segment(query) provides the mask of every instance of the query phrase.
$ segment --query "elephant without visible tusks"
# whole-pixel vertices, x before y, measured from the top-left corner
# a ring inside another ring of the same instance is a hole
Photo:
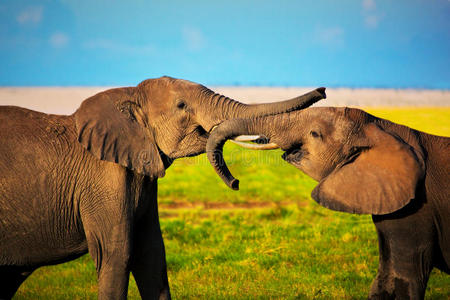
[[[166,270],[165,251],[158,218],[157,199],[157,178],[162,177],[174,159],[204,153],[210,130],[225,120],[277,114],[304,108],[325,97],[323,87],[293,99],[275,103],[247,105],[215,93],[203,86],[188,81],[166,77],[142,81],[137,87],[118,88],[105,91],[86,99],[75,113],[69,116],[51,115],[12,106],[0,106],[0,299],[10,299],[22,283],[37,267],[69,261],[89,252],[95,262],[98,276],[98,299],[126,299],[130,270],[134,276],[142,299],[169,299],[170,295]]]
[[[245,135],[263,135],[270,144],[264,145],[252,144],[252,148],[280,148],[285,151],[282,158],[319,182],[312,192],[312,198],[323,206],[338,211],[371,215],[377,231],[379,244],[379,269],[369,294],[369,299],[423,299],[431,270],[435,267],[445,272],[450,273],[450,138],[427,134],[371,115],[359,109],[323,107],[313,107],[304,110],[272,116],[224,121],[211,135],[207,145],[208,158],[227,185],[233,187],[236,181],[224,163],[222,153],[223,145],[227,139]]]

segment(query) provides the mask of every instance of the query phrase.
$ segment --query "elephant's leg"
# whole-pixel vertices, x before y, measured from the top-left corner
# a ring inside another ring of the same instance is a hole
[[[11,299],[14,295],[20,286],[25,280],[33,271],[25,271],[12,267],[0,267],[0,299]]]
[[[380,266],[377,275],[372,284],[369,296],[369,299],[424,299],[426,287],[430,272],[426,272],[420,276],[414,271],[403,269],[399,271],[395,264],[388,272],[384,266]]]
[[[399,220],[387,220],[389,221],[379,223],[375,222],[378,232],[380,260],[378,273],[372,285],[369,299],[423,299],[430,273],[433,267],[433,247],[432,236],[429,235],[429,228],[418,228],[414,226],[407,228],[395,223]],[[388,224],[391,226],[384,226]]]
[[[140,227],[135,234],[135,239],[133,256],[131,270],[135,278],[142,299],[170,299],[170,293],[169,289],[166,265],[164,245],[160,229],[159,228],[159,223],[156,229],[156,224],[146,229],[141,222]],[[157,220],[152,222],[157,224]]]
[[[383,233],[377,230],[378,237],[379,257],[379,263],[377,275],[372,283],[371,288],[369,295],[369,299],[394,299],[394,279],[392,275],[392,267],[390,258],[391,254]]]
[[[414,251],[408,252],[405,256],[404,251],[402,251],[394,246],[392,269],[394,274],[394,288],[396,299],[424,299],[427,284],[432,268],[432,249],[417,249]]]
[[[171,299],[168,282],[164,244],[160,228],[156,198],[151,203],[146,213],[140,218],[139,222],[135,225],[134,236],[133,255],[132,259],[131,270],[135,278],[142,299]]]
[[[124,224],[118,224],[109,231],[105,229],[99,232],[87,231],[87,237],[89,252],[95,263],[98,277],[98,299],[126,299],[127,295],[129,278],[129,267],[131,252],[131,242],[129,238],[130,233],[123,232],[127,226]]]
[[[85,230],[89,252],[96,265],[98,280],[98,299],[126,299],[127,295],[129,278],[131,251],[132,244],[131,239],[132,224],[131,209],[124,207],[120,207],[120,209],[115,209],[101,205],[97,211],[82,214],[83,225]]]

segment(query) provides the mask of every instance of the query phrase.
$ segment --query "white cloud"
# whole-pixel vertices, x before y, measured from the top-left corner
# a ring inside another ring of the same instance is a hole
[[[375,15],[368,15],[370,16],[366,16],[364,20],[365,22],[366,27],[371,28],[376,28],[378,27],[379,17]]]
[[[200,50],[205,47],[206,43],[206,40],[204,36],[201,31],[195,28],[191,27],[184,27],[182,30],[182,35],[188,49],[192,51],[196,51]]]
[[[344,36],[345,32],[342,28],[337,26],[337,27],[320,28],[316,29],[316,34],[315,34],[317,42],[318,42],[324,45],[335,47],[339,47],[344,45]]]
[[[383,16],[383,14],[380,14],[377,10],[375,0],[363,0],[362,3],[362,16],[364,20],[364,24],[367,28],[372,29],[374,29],[378,27],[379,23]]]
[[[65,47],[68,43],[69,42],[69,38],[66,34],[59,32],[53,33],[50,37],[49,41],[52,47],[53,46],[55,48],[61,48]]]
[[[375,10],[376,8],[376,4],[374,0],[363,0],[362,5],[364,10],[366,11]]]
[[[40,23],[42,19],[43,7],[41,6],[36,6],[34,7],[28,7],[21,11],[16,17],[17,22],[20,24],[35,24]]]
[[[98,39],[96,40],[90,40],[83,43],[83,48],[88,49],[101,49],[103,50],[117,52],[125,54],[139,55],[143,55],[154,54],[157,49],[152,45],[146,44],[148,45],[135,45],[119,43],[118,42],[106,39]]]

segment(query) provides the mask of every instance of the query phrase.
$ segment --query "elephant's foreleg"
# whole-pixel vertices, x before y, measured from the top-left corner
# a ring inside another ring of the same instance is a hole
[[[117,255],[114,257],[110,257],[107,263],[102,262],[100,269],[98,271],[98,299],[126,299],[127,295],[129,278],[129,269],[127,263],[122,255]]]
[[[396,274],[395,272],[386,274],[379,271],[375,279],[372,284],[369,296],[369,299],[408,299],[419,300],[424,299],[425,292],[426,286],[426,280],[425,282],[414,276],[409,276],[405,277],[402,275]]]
[[[377,276],[373,282],[369,296],[370,299],[415,299],[419,300],[424,298],[426,288],[430,273],[433,267],[433,246],[432,237],[426,234],[428,230],[412,226],[413,232],[398,224],[391,224],[396,220],[388,220],[383,224],[375,222],[377,229],[379,244],[379,267]]]
[[[134,236],[133,257],[132,259],[131,270],[134,276],[142,299],[171,299],[168,281],[164,245],[161,232],[157,213],[153,212],[148,212],[135,227]]]
[[[87,236],[89,252],[96,265],[98,280],[98,299],[126,299],[127,295],[130,268],[131,244],[129,237],[129,233],[124,232],[127,226],[120,224],[113,227],[110,231],[102,232],[87,232]]]
[[[13,267],[0,267],[0,299],[11,299],[14,295],[19,287],[32,272],[33,271],[26,271]]]
[[[129,279],[131,251],[132,244],[131,240],[132,224],[132,214],[130,209],[120,207],[120,209],[109,206],[101,206],[101,211],[86,211],[82,216],[89,252],[95,263],[98,277],[98,299],[126,299]]]

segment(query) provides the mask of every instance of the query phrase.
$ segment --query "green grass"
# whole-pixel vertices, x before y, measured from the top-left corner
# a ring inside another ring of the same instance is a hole
[[[215,174],[204,155],[176,161],[159,184],[159,199],[161,206],[161,224],[165,241],[170,285],[173,299],[361,299],[366,297],[376,272],[378,260],[377,238],[370,216],[361,216],[335,212],[319,206],[310,197],[310,191],[317,183],[280,159],[281,151],[256,151],[242,150],[228,143],[225,148],[227,161],[233,174],[241,180],[241,190],[237,192],[229,190]],[[39,269],[23,284],[16,295],[16,299],[96,299],[97,290],[95,268],[88,255],[69,263]],[[450,135],[450,108],[428,109],[369,109],[371,113],[433,134]],[[427,299],[448,299],[450,282],[449,276],[434,269],[428,286]],[[131,279],[128,298],[139,299],[135,283]],[[222,209],[210,209],[210,207],[222,207]]]

